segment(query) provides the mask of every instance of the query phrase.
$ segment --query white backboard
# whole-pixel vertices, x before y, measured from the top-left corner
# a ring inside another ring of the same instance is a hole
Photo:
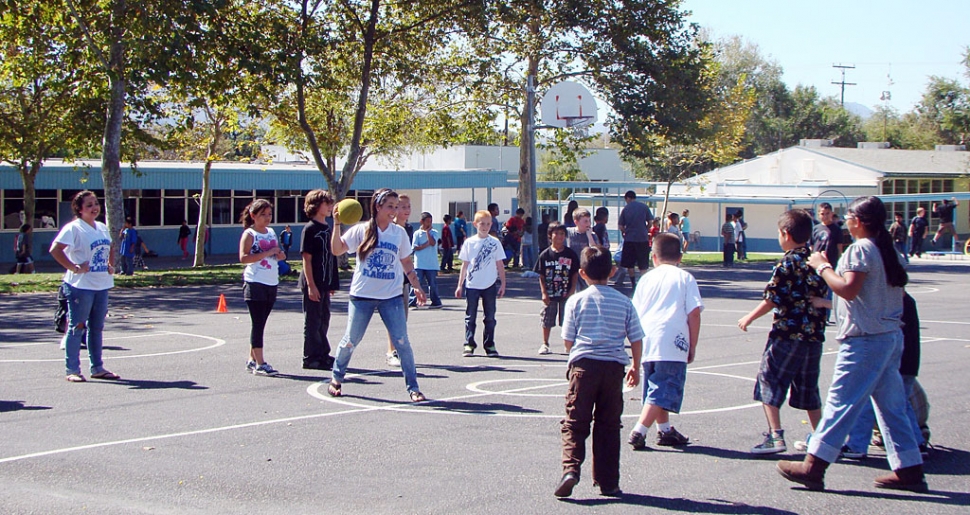
[[[540,105],[541,115],[541,121],[543,125],[561,128],[578,128],[593,124],[597,121],[597,105],[593,95],[584,85],[571,81],[563,81],[552,86],[542,97]]]

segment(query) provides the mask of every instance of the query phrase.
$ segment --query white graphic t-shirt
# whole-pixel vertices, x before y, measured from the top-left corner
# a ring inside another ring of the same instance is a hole
[[[689,349],[689,334],[686,316],[696,308],[704,309],[696,280],[691,274],[673,265],[662,264],[646,274],[638,282],[632,301],[639,317],[645,336],[643,342],[642,362],[670,361],[677,362],[687,362]]]
[[[386,230],[382,231],[378,228],[378,243],[363,260],[359,254],[357,260],[350,289],[350,295],[356,297],[384,300],[402,295],[402,286],[404,279],[404,272],[401,260],[407,258],[411,253],[411,242],[405,230],[396,224],[389,224]],[[363,241],[368,224],[362,223],[353,226],[340,237],[352,252],[356,252]]]
[[[256,282],[270,286],[276,286],[279,282],[278,261],[275,257],[267,257],[257,262],[247,264],[244,270],[243,278],[245,282]],[[277,236],[274,230],[268,227],[266,233],[260,233],[251,227],[244,231],[253,237],[253,242],[250,249],[250,255],[257,254],[279,247]]]
[[[505,253],[500,241],[492,236],[481,237],[477,233],[464,241],[459,256],[460,260],[470,262],[467,268],[465,288],[483,290],[492,286],[498,280],[498,272],[496,262],[500,262],[505,259]]]
[[[114,286],[112,275],[108,271],[109,260],[111,245],[111,239],[106,224],[96,221],[94,227],[80,219],[76,219],[62,228],[52,243],[51,251],[56,243],[60,243],[66,246],[65,254],[70,261],[79,265],[87,262],[89,266],[88,272],[76,274],[70,270],[65,273],[63,281],[73,287],[81,289],[99,291],[109,289]]]

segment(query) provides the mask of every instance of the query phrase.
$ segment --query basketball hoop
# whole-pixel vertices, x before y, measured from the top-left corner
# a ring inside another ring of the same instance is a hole
[[[575,82],[564,81],[552,86],[543,96],[541,102],[542,114],[541,118],[543,125],[548,127],[570,129],[576,134],[585,137],[588,133],[588,127],[595,123],[598,109],[593,94],[583,85]]]

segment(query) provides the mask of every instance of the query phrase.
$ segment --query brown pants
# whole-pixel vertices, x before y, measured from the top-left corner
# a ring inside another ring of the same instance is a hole
[[[579,359],[571,365],[568,373],[569,387],[566,397],[566,415],[561,424],[563,473],[573,472],[579,476],[581,466],[585,459],[585,442],[590,433],[590,428],[594,421],[592,451],[593,481],[605,490],[619,486],[619,474],[621,439],[621,417],[624,407],[622,389],[625,367],[617,362],[588,359]]]

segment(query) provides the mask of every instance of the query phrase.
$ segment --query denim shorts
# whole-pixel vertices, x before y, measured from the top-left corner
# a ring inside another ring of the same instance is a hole
[[[661,361],[642,363],[641,372],[642,402],[659,407],[669,412],[679,413],[683,400],[687,369],[687,362]]]
[[[556,326],[558,320],[558,325],[562,326],[563,322],[565,306],[567,298],[563,297],[552,297],[548,306],[543,306],[540,314],[542,326],[544,328],[551,328]]]
[[[793,409],[808,410],[820,409],[822,405],[819,388],[820,364],[823,344],[819,342],[802,342],[785,339],[769,339],[763,354],[753,396],[754,400],[776,407],[782,407],[790,389],[789,404]]]

